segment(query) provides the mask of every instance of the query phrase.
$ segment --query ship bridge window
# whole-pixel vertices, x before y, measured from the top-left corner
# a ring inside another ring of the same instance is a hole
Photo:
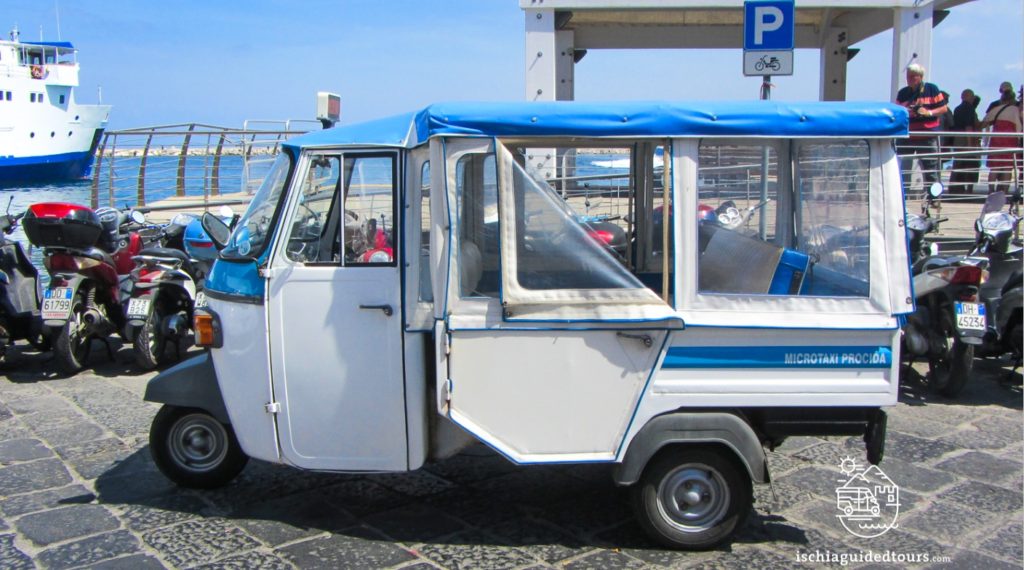
[[[64,96],[63,94],[59,96],[59,104],[64,104],[65,102],[65,94]]]
[[[36,94],[34,93],[30,93],[30,102],[33,102],[33,104],[36,100]]]

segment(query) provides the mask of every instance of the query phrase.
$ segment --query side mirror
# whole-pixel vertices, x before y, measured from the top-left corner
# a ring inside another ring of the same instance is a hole
[[[928,190],[929,196],[932,198],[937,198],[943,194],[944,189],[943,185],[939,182],[935,182],[931,184]]]
[[[201,223],[203,230],[210,236],[211,240],[218,251],[224,248],[230,236],[231,231],[228,225],[219,217],[208,212],[202,215]]]
[[[146,223],[146,219],[144,214],[140,211],[136,210],[132,210],[129,215],[130,220],[136,224],[142,225]]]

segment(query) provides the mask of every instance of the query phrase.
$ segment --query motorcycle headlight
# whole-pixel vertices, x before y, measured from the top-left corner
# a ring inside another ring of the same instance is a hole
[[[391,256],[386,251],[378,250],[371,254],[368,261],[370,263],[390,263],[392,260]]]
[[[718,220],[721,225],[727,228],[732,229],[739,226],[742,222],[742,216],[737,208],[731,206],[724,209],[724,211],[718,213]]]
[[[1012,229],[1014,218],[1005,212],[986,213],[982,220],[982,227],[985,231],[996,232],[1006,231]]]
[[[10,279],[6,272],[2,270],[0,270],[0,285],[2,285],[6,286],[10,284]]]

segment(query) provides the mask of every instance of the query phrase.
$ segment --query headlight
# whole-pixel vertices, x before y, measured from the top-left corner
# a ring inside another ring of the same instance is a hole
[[[370,263],[390,263],[392,260],[391,255],[386,252],[387,251],[379,250],[371,254],[368,261]]]
[[[2,270],[0,270],[0,284],[5,285],[3,286],[9,285],[10,281],[10,279],[6,272]]]
[[[997,212],[985,214],[982,220],[982,228],[987,231],[992,232],[997,232],[1006,231],[1012,229],[1014,220],[1012,216],[1005,212]]]
[[[733,229],[739,226],[742,221],[742,216],[737,208],[733,207],[728,207],[723,211],[718,214],[718,220],[721,225],[729,229]]]

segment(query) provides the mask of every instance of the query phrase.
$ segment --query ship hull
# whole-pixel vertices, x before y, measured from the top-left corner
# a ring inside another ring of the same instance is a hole
[[[12,158],[0,159],[0,187],[8,187],[16,185],[79,180],[90,176],[94,153],[89,151],[82,151],[43,156]]]

